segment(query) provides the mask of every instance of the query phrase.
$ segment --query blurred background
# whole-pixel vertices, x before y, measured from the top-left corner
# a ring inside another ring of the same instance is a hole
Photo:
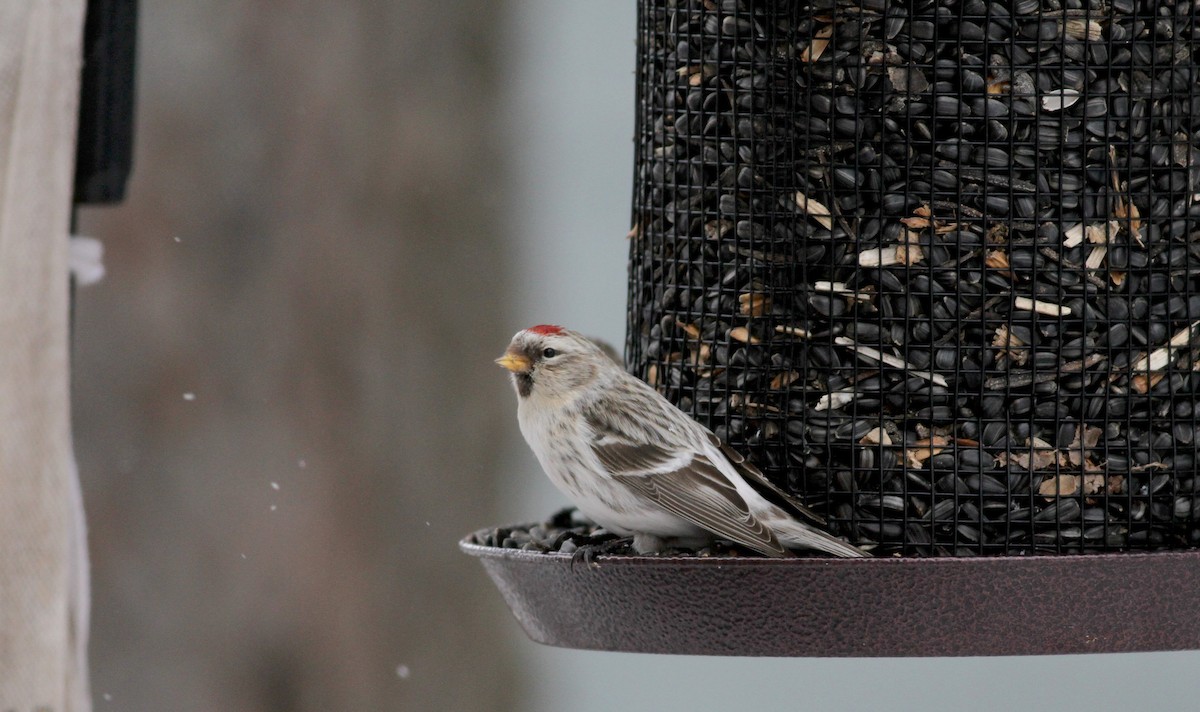
[[[542,518],[564,504],[539,471],[515,428],[515,396],[493,361],[516,330],[538,322],[563,323],[619,344],[623,341],[626,243],[631,185],[635,4],[576,0],[454,3],[166,0],[142,5],[134,179],[124,205],[81,211],[80,230],[104,240],[108,277],[76,296],[74,422],[90,528],[94,588],[92,666],[97,710],[204,712],[431,710],[630,710],[773,709],[850,710],[1193,708],[1197,690],[1197,653],[975,660],[739,660],[614,654],[542,648],[525,639],[477,563],[457,551],[456,540],[476,528]]]

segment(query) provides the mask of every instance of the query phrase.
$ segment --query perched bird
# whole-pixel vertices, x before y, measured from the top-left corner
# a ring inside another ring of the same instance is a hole
[[[793,556],[789,548],[815,549],[842,557],[862,557],[868,554],[817,528],[822,519],[766,479],[756,467],[642,381],[627,373],[594,343],[575,332],[554,325],[539,325],[517,332],[498,364],[510,371],[519,402],[519,428],[551,481],[586,515],[612,532],[631,537],[637,553],[656,553],[671,545],[699,547],[720,536],[769,557]]]

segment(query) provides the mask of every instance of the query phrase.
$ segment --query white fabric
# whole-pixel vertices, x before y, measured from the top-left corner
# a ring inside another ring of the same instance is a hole
[[[87,597],[86,553],[80,493],[72,455],[69,416],[68,341],[68,240],[84,5],[83,0],[0,0],[0,710],[71,712],[89,711],[86,663]]]

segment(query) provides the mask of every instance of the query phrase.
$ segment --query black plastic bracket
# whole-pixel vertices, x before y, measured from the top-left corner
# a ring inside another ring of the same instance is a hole
[[[135,72],[137,9],[137,0],[88,0],[85,24],[74,195],[74,204],[99,204],[120,202],[124,197],[132,163],[135,90]]]

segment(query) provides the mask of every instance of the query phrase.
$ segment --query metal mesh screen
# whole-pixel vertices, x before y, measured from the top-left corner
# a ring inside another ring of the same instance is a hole
[[[639,21],[638,120],[630,273],[628,362],[629,367],[829,518],[834,530],[883,554],[1013,554],[1174,547],[1200,544],[1195,472],[1200,343],[1200,39],[1195,3],[1179,0],[979,0],[760,2],[734,0],[641,0]]]

